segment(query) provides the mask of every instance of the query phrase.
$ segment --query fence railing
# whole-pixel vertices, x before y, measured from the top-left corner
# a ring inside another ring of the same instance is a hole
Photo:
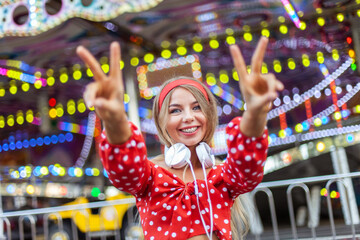
[[[350,226],[351,230],[347,233],[349,238],[356,239],[355,225],[359,224],[358,209],[354,209],[349,203],[356,200],[351,198],[355,194],[348,194],[353,188],[349,188],[345,179],[360,177],[360,172],[353,173],[329,175],[295,179],[269,182],[262,183],[253,191],[250,194],[255,204],[255,197],[257,193],[262,192],[267,195],[271,217],[272,235],[267,237],[271,239],[280,239],[278,219],[275,207],[276,203],[274,199],[273,188],[286,187],[287,204],[291,227],[291,239],[299,239],[292,193],[295,188],[299,188],[303,190],[305,194],[309,224],[308,229],[311,234],[310,239],[317,239],[317,229],[319,225],[316,214],[317,212],[311,200],[311,193],[308,184],[320,183],[326,186],[327,193],[330,193],[330,187],[335,183],[345,188],[345,196],[341,194],[340,198],[345,198],[341,202],[343,211],[347,211],[351,214],[345,220],[346,216],[344,213],[345,224]],[[60,212],[68,211],[81,212],[88,219],[85,209],[99,208],[124,204],[130,204],[135,203],[135,198],[126,198],[126,199],[96,202],[83,204],[53,207],[18,211],[7,212],[0,214],[0,223],[5,225],[5,231],[4,236],[0,236],[0,240],[5,239],[10,240],[14,239],[11,231],[9,219],[17,217],[19,226],[19,239],[24,240],[24,222],[25,218],[30,224],[31,237],[33,240],[37,239],[36,227],[37,219],[35,216],[43,216],[43,239],[47,240],[49,236],[49,224],[50,218],[55,220],[55,221],[60,232],[64,227]],[[326,194],[327,206],[331,231],[328,232],[327,239],[337,239],[336,228],[330,194]],[[250,236],[260,239],[264,238],[264,232],[261,221],[258,215],[256,224],[250,224],[251,230]],[[72,219],[71,226],[73,235],[70,239],[79,240],[74,222]],[[87,240],[91,239],[91,235],[87,227],[85,236]],[[120,239],[119,231],[114,231],[114,235],[116,240]],[[105,234],[100,234],[101,240],[105,239]],[[105,228],[102,223],[100,227],[105,232]],[[255,205],[255,209],[258,214],[264,214],[259,212]]]

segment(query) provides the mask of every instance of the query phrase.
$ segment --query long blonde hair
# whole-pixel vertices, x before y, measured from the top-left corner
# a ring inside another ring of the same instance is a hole
[[[207,120],[207,129],[203,141],[210,144],[216,129],[218,123],[217,106],[217,102],[214,96],[206,86],[199,81],[192,78],[180,76],[180,77],[170,79],[162,84],[160,91],[168,84],[179,79],[191,79],[201,84],[207,93],[209,100],[209,102],[199,89],[190,85],[184,85],[178,86],[186,89],[192,93],[199,104],[201,109]],[[249,205],[247,197],[241,195],[236,198],[231,209],[231,224],[232,236],[234,240],[241,240],[247,234],[249,227],[247,219],[247,214],[244,206]],[[161,142],[168,147],[172,146],[172,141],[165,128],[166,124],[165,124],[168,119],[168,110],[171,95],[175,88],[170,91],[163,101],[161,109],[159,109],[159,94],[155,97],[153,105],[153,117],[158,133]],[[221,161],[216,160],[217,164],[221,163]],[[184,167],[184,174],[186,170]]]

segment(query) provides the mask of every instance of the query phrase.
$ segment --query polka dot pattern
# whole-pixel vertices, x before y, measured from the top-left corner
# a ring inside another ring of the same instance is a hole
[[[205,181],[197,179],[199,202],[198,207],[194,182],[184,183],[182,179],[172,173],[148,160],[144,140],[136,126],[131,123],[132,137],[125,143],[121,145],[113,145],[108,142],[104,131],[100,144],[100,154],[102,162],[108,174],[110,182],[120,190],[128,192],[136,197],[136,204],[140,213],[142,226],[146,240],[151,239],[155,240],[162,239],[187,239],[194,236],[205,234],[205,230],[200,215],[201,214],[208,229],[210,228],[210,209]],[[238,195],[253,190],[262,179],[264,162],[266,158],[267,140],[267,130],[265,130],[263,136],[259,138],[248,138],[239,131],[240,118],[236,118],[228,124],[226,131],[229,153],[225,162],[212,168],[209,172],[206,180],[209,188],[212,206],[214,223],[214,233],[221,240],[231,240],[231,208],[233,201]]]

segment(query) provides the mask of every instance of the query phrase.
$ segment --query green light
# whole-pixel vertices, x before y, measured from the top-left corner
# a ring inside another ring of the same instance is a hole
[[[209,44],[211,48],[216,49],[219,47],[219,42],[217,40],[213,39],[209,41]]]
[[[335,112],[333,115],[335,120],[340,120],[341,118],[341,114],[338,110],[338,112]]]
[[[285,130],[280,130],[278,135],[279,135],[280,138],[285,138],[286,136],[286,134]]]
[[[86,72],[88,76],[89,77],[93,77],[93,74],[90,68],[88,68]]]
[[[227,35],[233,35],[234,33],[233,29],[229,28],[228,27],[225,31]]]
[[[307,26],[305,22],[301,21],[300,24],[300,28],[301,30],[305,30]]]
[[[135,57],[133,57],[132,59],[131,57],[130,64],[135,67],[136,66],[139,64],[139,58]]]
[[[95,187],[94,187],[91,192],[91,195],[94,197],[98,197],[101,192],[99,188]]]
[[[317,127],[321,126],[322,124],[322,122],[320,118],[316,118],[314,121],[314,125]]]
[[[183,46],[181,46],[177,48],[177,53],[182,56],[186,54],[187,53],[187,49]]]
[[[262,64],[262,69],[261,70],[262,74],[267,74],[268,72],[267,64],[265,63]]]
[[[169,48],[170,46],[170,42],[166,41],[162,41],[164,42],[161,42],[161,47],[164,48]]]
[[[285,17],[281,16],[280,17],[279,15],[278,20],[280,23],[284,23],[285,21]]]
[[[74,80],[78,80],[81,79],[82,75],[81,71],[78,70],[73,72],[73,76]]]
[[[234,80],[239,81],[239,79],[237,71],[234,69],[232,75],[232,76]]]
[[[229,36],[226,38],[226,42],[230,45],[237,43],[236,42],[235,38],[233,36]]]
[[[203,49],[203,47],[201,43],[194,43],[193,46],[193,50],[196,52],[201,52]]]
[[[253,38],[251,33],[244,33],[243,37],[245,41],[249,42],[252,41]]]
[[[354,71],[356,71],[357,67],[358,66],[354,63],[351,64],[351,69]]]
[[[62,83],[66,83],[68,80],[68,75],[66,73],[62,73],[60,76],[60,82]]]
[[[14,95],[15,94],[17,93],[17,87],[16,86],[12,86],[9,88],[9,92]]]
[[[224,73],[220,73],[219,79],[223,84],[224,82],[224,84],[229,82],[229,78],[226,72]]]
[[[172,54],[170,50],[166,49],[161,52],[161,56],[166,59],[170,58]]]
[[[208,73],[206,76],[206,80],[208,85],[213,86],[216,84],[216,80],[214,74],[212,73]]]
[[[340,22],[343,22],[344,18],[344,15],[342,13],[338,13],[336,17],[338,18],[336,19]]]
[[[320,16],[317,20],[318,25],[322,27],[322,25],[323,27],[325,23],[325,19],[321,17]]]
[[[283,24],[281,26],[280,24],[279,31],[283,34],[287,34],[288,30],[287,26]]]
[[[264,28],[263,30],[262,28],[261,34],[266,37],[269,37],[270,35],[270,31],[268,29]]]
[[[299,123],[295,125],[295,130],[296,132],[301,133],[303,131],[303,127],[302,124]]]
[[[278,60],[274,60],[273,63],[273,68],[275,72],[280,73],[282,71],[282,67],[280,61]]]
[[[147,53],[146,55],[145,53],[144,60],[146,63],[150,63],[154,61],[154,55],[150,53]]]
[[[296,66],[294,59],[290,58],[289,60],[288,58],[288,65],[289,69],[293,70],[297,67]]]

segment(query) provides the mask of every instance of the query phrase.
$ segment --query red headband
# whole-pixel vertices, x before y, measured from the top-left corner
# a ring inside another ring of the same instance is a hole
[[[199,83],[194,80],[186,79],[180,79],[173,81],[168,84],[164,87],[160,93],[159,100],[159,111],[161,110],[162,104],[165,98],[170,91],[176,87],[182,85],[190,85],[195,87],[200,90],[208,101],[209,101],[209,98],[207,93],[203,86]]]

